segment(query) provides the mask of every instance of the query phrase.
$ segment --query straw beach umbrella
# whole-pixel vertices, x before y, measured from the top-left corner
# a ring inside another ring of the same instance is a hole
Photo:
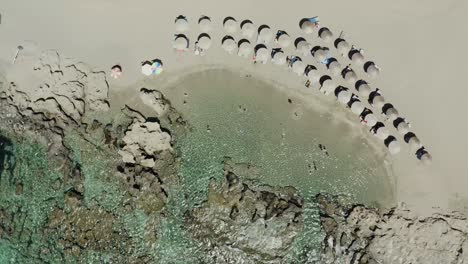
[[[385,104],[385,100],[383,96],[379,95],[375,95],[370,103],[375,107],[380,109]]]
[[[255,52],[256,60],[264,64],[267,63],[268,59],[270,56],[269,52],[265,45],[261,44],[258,44],[255,48]]]
[[[188,48],[189,44],[188,39],[185,35],[181,34],[178,35],[177,34],[173,45],[174,49],[178,50],[179,51],[186,51]]]
[[[349,53],[349,58],[351,59],[352,63],[358,66],[360,66],[364,64],[364,56],[357,50],[351,50]]]
[[[235,18],[231,17],[226,17],[223,22],[223,26],[226,32],[230,34],[232,34],[236,32],[238,27],[238,24]]]
[[[284,65],[286,62],[286,56],[282,50],[279,50],[275,52],[272,52],[272,62],[273,62],[278,65]]]
[[[318,34],[321,39],[328,43],[332,41],[333,39],[333,35],[331,31],[328,28],[324,27],[320,29]]]
[[[389,136],[385,141],[388,141],[388,143],[386,143],[386,145],[390,153],[390,154],[394,155],[398,154],[401,150],[401,147],[399,143],[393,136]],[[387,140],[390,138],[392,140]]]
[[[346,40],[339,38],[335,40],[334,45],[337,50],[342,54],[347,54],[350,50],[350,45]]]
[[[309,65],[306,67],[305,76],[313,83],[317,83],[320,79],[321,76],[318,70],[315,66],[311,65]]]
[[[302,38],[299,38],[295,40],[296,51],[299,53],[304,56],[306,56],[310,54],[311,45],[306,40]]]
[[[321,77],[320,82],[321,86],[320,91],[324,93],[326,95],[328,95],[334,91],[337,87],[336,83],[333,80],[330,76],[329,76],[326,75]]]
[[[185,16],[179,15],[175,20],[175,28],[177,32],[183,32],[188,31],[189,27],[189,24],[187,18]]]
[[[238,43],[238,55],[244,57],[250,57],[253,51],[253,48],[249,40],[245,39],[241,39]]]
[[[340,63],[336,60],[333,60],[332,62],[328,64],[328,68],[329,70],[333,75],[337,76],[341,73],[342,67]]]
[[[386,111],[384,111],[384,113],[388,119],[392,121],[396,119],[397,118],[399,113],[398,112],[395,108],[391,107],[391,108],[386,109]]]
[[[427,151],[426,153],[422,154],[420,158],[421,162],[425,165],[430,165],[432,162],[432,157]]]
[[[212,41],[209,35],[205,33],[203,33],[199,35],[198,40],[198,46],[204,50],[206,50],[210,48],[211,47]]]
[[[232,53],[236,48],[236,43],[233,37],[231,36],[225,36],[222,40],[222,48],[229,53]]]
[[[399,117],[393,121],[393,124],[394,126],[401,135],[406,135],[409,131],[410,129],[408,124],[403,118]]]
[[[369,62],[371,61],[364,63],[364,70],[367,74],[369,77],[374,79],[377,78],[380,73],[380,69],[376,66],[374,62]]]
[[[111,69],[111,77],[114,77],[112,78],[117,79],[121,77],[122,73],[122,68],[121,66],[117,64],[118,65],[114,65]]]
[[[374,114],[370,113],[366,115],[363,120],[365,121],[366,125],[371,127],[375,125],[378,121],[377,117]]]
[[[317,50],[316,50],[313,55],[316,60],[321,63],[322,62],[327,59],[327,51],[321,48]]]
[[[310,19],[306,18],[305,18],[300,21],[299,25],[302,31],[306,34],[310,34],[314,32],[317,28],[317,23],[312,22]]]
[[[384,140],[390,135],[388,129],[384,126],[380,126],[382,127],[377,128],[375,132],[375,136],[380,139],[383,140]]]
[[[300,76],[304,75],[304,70],[305,72],[306,65],[303,61],[299,60],[297,60],[297,61],[293,63],[292,68],[293,72]]]
[[[263,25],[259,27],[258,32],[258,41],[263,43],[268,44],[274,38],[273,33],[269,26],[265,25]]]
[[[252,21],[248,20],[244,20],[241,24],[241,31],[243,36],[250,39],[255,33],[256,30],[254,25],[253,25]]]
[[[202,16],[198,21],[198,22],[200,29],[204,32],[208,32],[212,30],[212,25],[210,17],[206,16]]]
[[[409,146],[411,151],[415,152],[422,147],[422,145],[419,139],[415,136],[414,136],[410,138],[407,143],[408,143]]]
[[[362,102],[360,101],[354,101],[351,105],[350,107],[352,112],[357,115],[359,115],[363,112],[365,108]]]
[[[291,43],[291,37],[285,32],[279,35],[276,40],[277,40],[279,46],[283,48],[284,48],[288,47]]]
[[[355,83],[357,81],[357,77],[356,73],[352,70],[345,70],[344,75],[343,73],[343,78],[349,83]]]
[[[351,91],[348,90],[350,89],[342,89],[342,90],[338,92],[337,99],[340,103],[345,104],[347,104],[351,99],[352,95]]]
[[[369,85],[364,81],[363,80],[359,80],[358,82],[357,80],[355,87],[356,89],[359,93],[359,95],[365,98],[367,98],[369,95],[371,91],[371,89]]]

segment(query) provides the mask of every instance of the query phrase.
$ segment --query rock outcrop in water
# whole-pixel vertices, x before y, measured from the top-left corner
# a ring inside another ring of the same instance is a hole
[[[247,180],[243,180],[231,171],[225,170],[225,180],[219,183],[213,181],[209,186],[208,200],[200,207],[195,209],[188,217],[188,225],[193,237],[200,241],[209,249],[209,253],[216,263],[280,263],[290,248],[294,239],[301,231],[303,227],[303,201],[295,189],[291,187],[275,188],[256,184]]]
[[[436,263],[459,264],[468,263],[468,222],[466,218],[456,213],[448,214],[437,214],[427,217],[419,217],[404,209],[394,209],[384,212],[361,205],[355,205],[343,206],[332,197],[320,194],[317,198],[322,211],[321,220],[326,236],[323,246],[323,263],[380,263],[384,264],[403,263],[423,264],[430,263]]]

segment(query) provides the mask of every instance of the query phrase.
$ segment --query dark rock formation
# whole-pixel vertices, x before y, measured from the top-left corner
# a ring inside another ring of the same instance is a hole
[[[423,264],[430,263],[444,263],[457,264],[468,263],[468,222],[466,218],[456,213],[446,214],[434,214],[428,217],[419,217],[404,209],[394,209],[384,212],[361,205],[341,205],[334,197],[318,194],[317,198],[321,209],[321,220],[326,236],[323,246],[323,263],[419,263]]]
[[[208,249],[209,254],[213,258],[215,263],[280,263],[290,247],[294,239],[303,228],[303,201],[295,189],[291,187],[275,188],[268,186],[261,186],[247,180],[243,180],[231,171],[225,170],[225,180],[220,183],[213,181],[209,188],[208,200],[200,207],[195,209],[187,218],[188,225],[193,237],[202,242]]]

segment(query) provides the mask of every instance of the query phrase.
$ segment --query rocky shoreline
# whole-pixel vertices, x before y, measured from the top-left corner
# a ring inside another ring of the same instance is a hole
[[[140,100],[154,111],[154,116],[148,117],[126,105],[118,112],[99,119],[100,114],[109,112],[108,84],[104,73],[93,71],[84,64],[65,60],[55,51],[47,51],[42,54],[28,71],[40,81],[24,87],[13,80],[0,81],[0,259],[6,263],[42,262],[84,263],[287,263],[286,256],[304,228],[305,200],[294,187],[273,187],[248,179],[259,173],[252,164],[234,164],[228,157],[224,162],[224,178],[210,181],[206,201],[195,207],[182,210],[180,215],[171,211],[170,206],[180,206],[175,198],[181,180],[179,176],[180,154],[175,149],[176,141],[191,128],[161,92],[141,87]],[[344,204],[336,197],[326,194],[318,194],[314,199],[320,210],[320,224],[325,236],[319,260],[304,263],[468,263],[468,220],[459,213],[439,214],[420,218],[402,207],[385,211],[354,204]],[[184,230],[183,239],[196,248],[197,256],[181,262],[161,258],[160,254],[166,246],[164,225],[169,219],[176,219],[177,227]]]

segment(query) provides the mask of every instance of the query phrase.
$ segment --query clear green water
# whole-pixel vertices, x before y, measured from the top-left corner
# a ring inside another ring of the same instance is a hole
[[[319,261],[318,257],[322,238],[319,221],[319,214],[313,199],[316,194],[322,191],[333,194],[346,194],[350,201],[376,205],[387,205],[393,201],[393,187],[380,158],[377,158],[362,138],[350,136],[351,128],[344,123],[332,122],[328,116],[322,116],[310,109],[300,106],[295,98],[290,104],[286,95],[263,81],[245,77],[225,70],[211,70],[187,76],[173,85],[163,89],[164,93],[178,110],[182,112],[194,129],[176,144],[182,155],[182,194],[171,197],[175,206],[168,206],[176,221],[181,213],[204,201],[209,180],[223,178],[222,163],[225,156],[229,156],[236,162],[248,162],[257,166],[259,173],[257,179],[267,184],[284,186],[288,184],[299,189],[308,202],[305,211],[305,228],[303,234],[295,240],[295,244],[288,257],[288,263],[315,263]],[[181,222],[176,229],[170,228],[175,233],[184,233]],[[320,150],[319,144],[326,145],[329,155]],[[181,256],[187,251],[179,247]]]
[[[348,194],[352,200],[369,204],[386,204],[392,200],[393,190],[387,174],[382,164],[383,160],[376,157],[363,139],[349,136],[352,129],[343,123],[331,122],[328,117],[322,116],[310,109],[299,106],[297,102],[289,103],[286,95],[262,81],[243,77],[224,70],[211,70],[189,76],[165,91],[177,109],[181,110],[195,130],[178,143],[183,155],[183,166],[182,173],[186,175],[197,175],[198,180],[203,181],[210,177],[216,177],[220,174],[222,157],[229,156],[237,162],[249,162],[259,167],[260,174],[259,179],[271,185],[291,185],[304,192],[316,193],[320,191]],[[319,149],[319,144],[326,145],[329,156]]]

